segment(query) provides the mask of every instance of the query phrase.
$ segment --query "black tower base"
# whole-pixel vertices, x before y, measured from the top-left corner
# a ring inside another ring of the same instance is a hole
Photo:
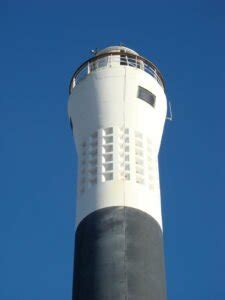
[[[166,294],[164,267],[163,244],[162,232],[158,223],[148,214],[136,209],[127,207],[109,207],[95,211],[83,219],[79,225],[76,232],[74,270],[73,295],[73,300],[166,300]]]

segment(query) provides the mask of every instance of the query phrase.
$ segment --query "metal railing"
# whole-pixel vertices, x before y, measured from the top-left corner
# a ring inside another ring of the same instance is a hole
[[[119,66],[117,65],[129,66],[135,68],[140,69],[149,74],[156,79],[159,84],[165,89],[165,85],[162,76],[156,66],[152,63],[143,57],[131,54],[119,52],[115,52],[111,53],[106,53],[92,58],[87,61],[80,66],[73,75],[70,83],[69,92],[70,93],[72,92],[73,88],[89,74],[98,69],[108,67]]]

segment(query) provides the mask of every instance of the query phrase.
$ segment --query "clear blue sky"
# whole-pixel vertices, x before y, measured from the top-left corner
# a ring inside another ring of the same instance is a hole
[[[90,49],[101,48],[122,42],[156,63],[166,80],[168,98],[173,104],[174,121],[166,125],[160,156],[160,165],[163,211],[168,300],[225,300],[225,294],[225,199],[224,160],[225,146],[224,135],[225,121],[225,1],[210,1],[75,1],[8,1],[0,0],[0,85],[1,89],[0,106],[0,300],[38,300],[42,299],[71,300],[74,228],[76,165],[76,155],[67,116],[68,84],[75,68],[90,56]]]

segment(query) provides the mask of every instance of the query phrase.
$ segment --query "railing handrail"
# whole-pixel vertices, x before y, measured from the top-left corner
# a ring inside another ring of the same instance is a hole
[[[74,80],[76,81],[76,79],[86,66],[88,66],[92,63],[104,57],[121,56],[119,57],[124,56],[126,57],[135,59],[136,62],[140,62],[141,61],[148,66],[155,72],[157,76],[160,80],[162,84],[163,89],[165,90],[165,83],[163,78],[159,70],[152,62],[145,58],[141,56],[129,53],[123,52],[107,52],[109,53],[104,53],[93,57],[89,59],[79,66],[77,70],[74,73],[71,79],[69,87],[69,94],[71,93],[73,88],[72,88]]]

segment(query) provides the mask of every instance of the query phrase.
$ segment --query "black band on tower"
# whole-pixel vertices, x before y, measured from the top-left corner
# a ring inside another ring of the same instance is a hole
[[[74,267],[73,300],[165,300],[166,296],[162,232],[160,226],[151,216],[144,212],[130,207],[115,206],[101,209],[94,212],[89,215],[82,220],[77,229],[76,233]]]

